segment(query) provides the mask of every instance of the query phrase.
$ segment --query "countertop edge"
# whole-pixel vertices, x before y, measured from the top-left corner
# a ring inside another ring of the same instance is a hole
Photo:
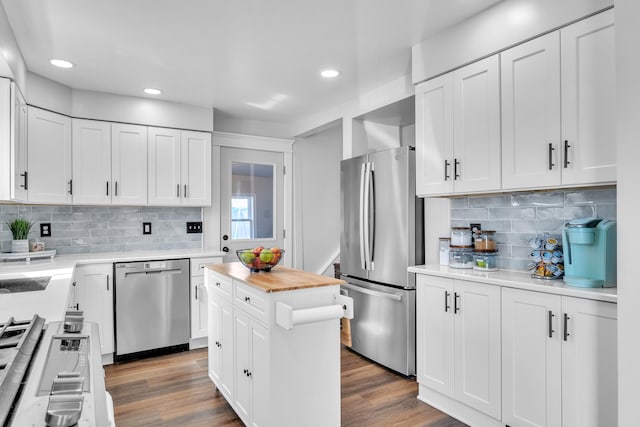
[[[608,302],[618,304],[617,288],[583,288],[566,286],[562,280],[553,280],[547,281],[531,278],[528,273],[508,270],[500,270],[493,272],[482,272],[470,269],[455,269],[447,266],[435,265],[421,265],[408,267],[408,271],[413,273],[490,284],[505,287],[532,291]]]

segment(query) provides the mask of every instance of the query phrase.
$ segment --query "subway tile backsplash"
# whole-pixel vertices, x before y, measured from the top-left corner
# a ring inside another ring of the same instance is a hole
[[[103,207],[20,205],[0,205],[0,250],[5,253],[10,251],[12,237],[6,222],[20,216],[36,223],[30,235],[30,240],[39,240],[45,243],[45,249],[56,249],[57,254],[95,253],[112,252],[127,252],[145,250],[196,249],[202,248],[202,234],[186,234],[186,221],[202,221],[202,209],[198,207]],[[51,223],[52,237],[41,237],[39,223]],[[142,222],[152,222],[152,235],[142,235]]]
[[[500,268],[510,270],[525,270],[530,261],[527,257],[531,250],[526,243],[532,237],[546,233],[561,240],[562,228],[567,221],[577,218],[594,217],[609,219],[616,219],[616,188],[601,188],[599,189],[517,193],[499,195],[452,198],[450,203],[451,227],[467,226],[471,223],[479,223],[484,230],[495,230],[498,247],[498,264]]]

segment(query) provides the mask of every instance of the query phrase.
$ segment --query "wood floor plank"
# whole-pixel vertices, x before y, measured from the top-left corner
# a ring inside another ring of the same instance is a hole
[[[106,370],[106,386],[113,398],[117,427],[207,426],[228,427],[244,426],[220,392],[216,390],[207,373],[207,348],[107,366]],[[342,426],[392,427],[461,427],[466,425],[417,399],[418,387],[416,382],[371,362],[365,358],[343,347],[341,351],[341,410]]]

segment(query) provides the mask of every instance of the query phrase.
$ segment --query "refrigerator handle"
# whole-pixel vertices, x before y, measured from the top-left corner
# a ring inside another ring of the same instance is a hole
[[[370,208],[371,190],[370,192],[371,184],[371,163],[367,162],[365,165],[365,183],[363,188],[364,196],[364,214],[363,218],[364,226],[364,233],[363,238],[365,266],[366,271],[371,269],[371,247],[370,224]]]
[[[368,189],[371,199],[368,208],[373,207],[368,213],[369,238],[369,254],[368,258],[369,264],[369,269],[374,270],[375,237],[376,225],[376,219],[375,214],[376,210],[375,191],[374,163],[369,163],[369,182]]]
[[[363,270],[366,269],[365,244],[365,201],[364,197],[366,168],[367,163],[363,163],[361,167],[360,176],[359,199],[359,243],[360,265]]]

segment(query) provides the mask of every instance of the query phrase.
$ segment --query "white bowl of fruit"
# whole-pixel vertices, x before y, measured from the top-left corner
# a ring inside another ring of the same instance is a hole
[[[271,248],[264,248],[260,246],[250,249],[241,249],[236,251],[239,261],[253,272],[261,272],[259,271],[269,272],[273,267],[277,265],[285,251],[277,247]]]

